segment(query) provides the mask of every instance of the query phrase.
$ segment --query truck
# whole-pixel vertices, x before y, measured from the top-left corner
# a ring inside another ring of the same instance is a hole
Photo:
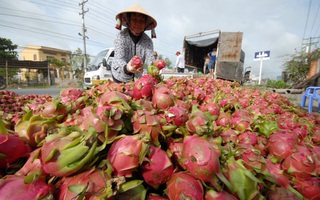
[[[203,68],[205,59],[204,59],[207,54],[214,49],[217,50],[216,54],[216,58],[215,69],[213,78],[220,79],[242,83],[243,81],[243,69],[245,57],[245,53],[242,49],[242,44],[243,32],[223,32],[219,30],[214,30],[206,32],[201,32],[194,34],[185,36],[183,43],[183,51],[185,58],[185,63],[186,67],[196,69],[199,73],[199,71],[203,72]]]
[[[112,47],[113,48],[108,48],[98,53],[91,62],[90,62],[86,68],[84,76],[83,89],[88,89],[92,87],[95,84],[102,80],[112,80],[111,67],[114,56],[114,48]]]

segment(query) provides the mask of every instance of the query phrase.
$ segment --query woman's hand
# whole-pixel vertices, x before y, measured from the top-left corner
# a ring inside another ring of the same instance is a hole
[[[136,73],[141,73],[143,71],[143,67],[142,66],[138,68],[137,68],[134,66],[132,64],[131,59],[130,61],[127,65],[127,71],[131,73],[138,74]]]

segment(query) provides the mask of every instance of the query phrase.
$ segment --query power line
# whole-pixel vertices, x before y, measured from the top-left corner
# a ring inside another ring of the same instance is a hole
[[[317,18],[320,6],[320,0],[318,6],[318,7],[314,18],[310,32],[310,36],[312,36],[311,32],[312,34],[312,32]]]
[[[308,23],[310,11],[311,5],[311,0],[309,0],[309,5],[308,9],[306,22],[305,25],[303,36],[302,38],[306,37],[305,36],[306,31]]]

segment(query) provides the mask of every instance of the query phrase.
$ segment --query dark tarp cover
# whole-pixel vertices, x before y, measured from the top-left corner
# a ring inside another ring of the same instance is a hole
[[[213,44],[217,41],[218,37],[214,37],[216,38],[209,38],[201,40],[197,40],[187,39],[186,40],[189,45],[191,45],[199,47],[205,47],[209,46]]]

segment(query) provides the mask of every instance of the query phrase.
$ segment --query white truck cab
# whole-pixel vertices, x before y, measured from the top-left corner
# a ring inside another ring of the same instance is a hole
[[[97,54],[97,56],[88,64],[84,77],[83,89],[87,89],[91,88],[94,85],[92,81],[95,80],[112,80],[111,69],[112,62],[114,57],[114,48],[109,48],[104,50]]]

